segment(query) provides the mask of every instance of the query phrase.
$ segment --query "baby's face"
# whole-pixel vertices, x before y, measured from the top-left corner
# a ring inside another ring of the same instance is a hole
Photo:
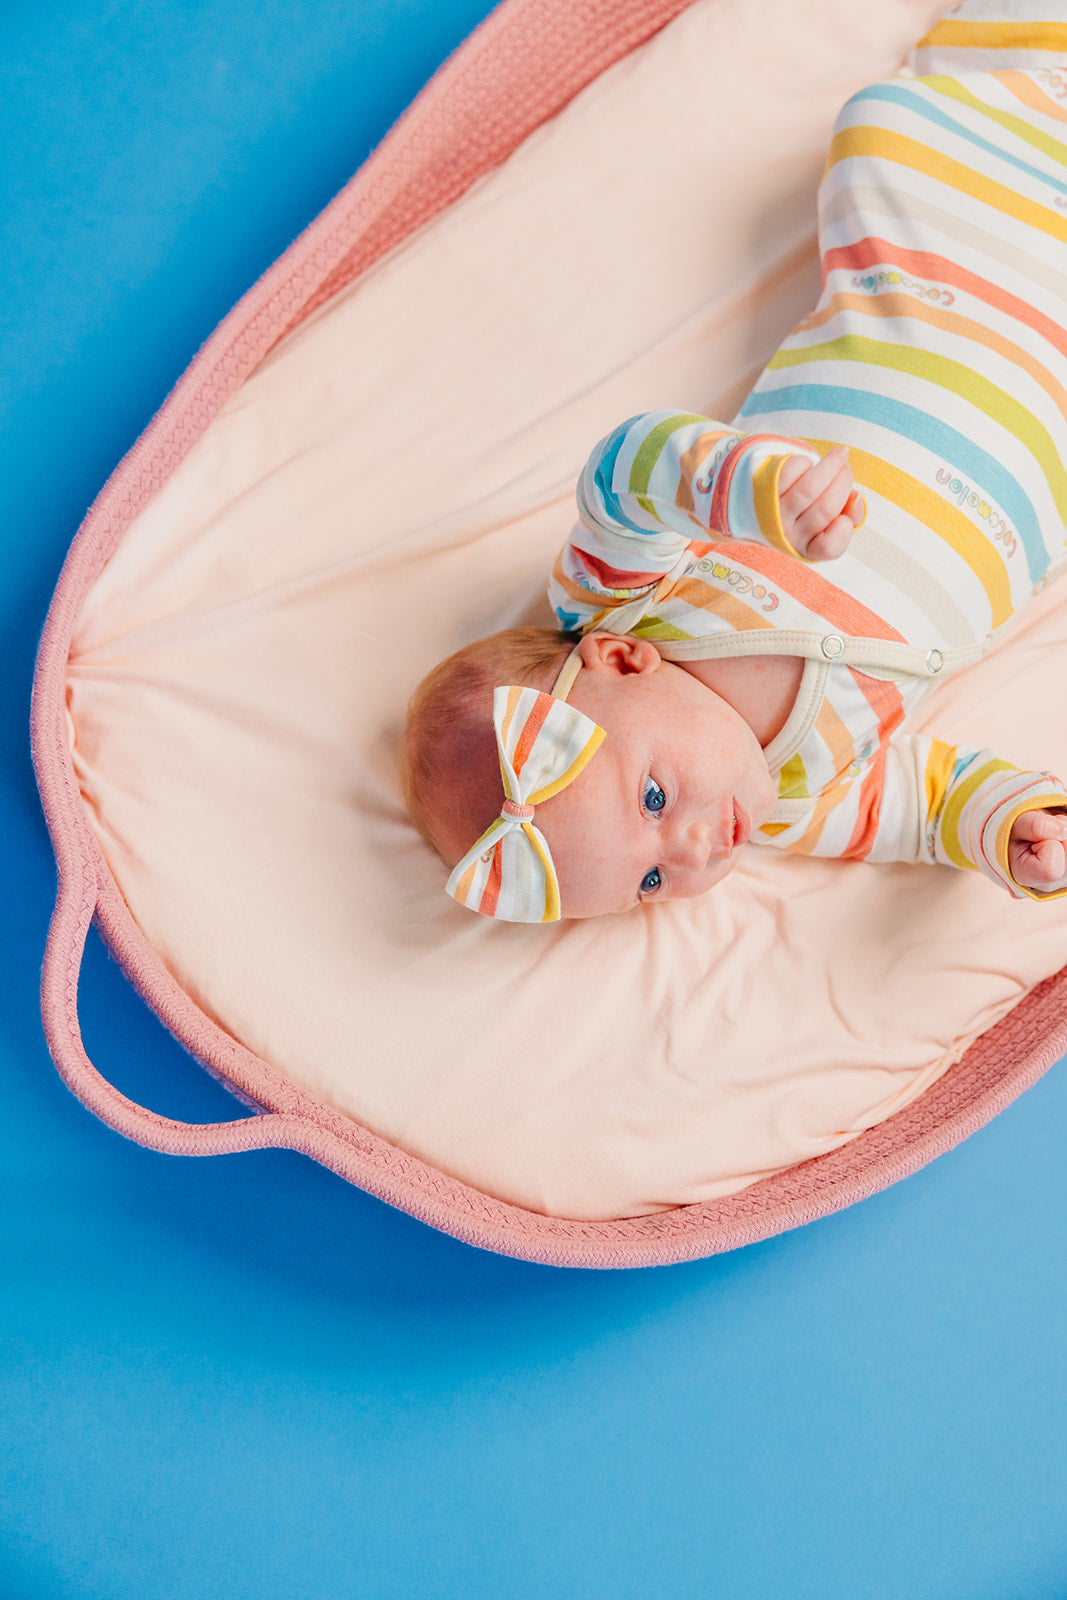
[[[733,868],[738,847],[767,819],[776,801],[776,789],[759,744],[747,723],[732,707],[681,667],[661,660],[653,650],[647,666],[625,669],[594,659],[578,676],[569,700],[605,729],[606,739],[583,772],[568,788],[537,807],[536,823],[549,843],[559,882],[563,917],[583,918],[626,910],[641,903],[692,897],[706,892]]]

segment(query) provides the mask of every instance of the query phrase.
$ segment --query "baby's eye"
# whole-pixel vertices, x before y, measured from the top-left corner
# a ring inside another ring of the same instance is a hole
[[[642,799],[644,809],[651,814],[657,814],[664,809],[666,802],[666,796],[661,786],[648,776],[645,781]]]
[[[658,868],[653,868],[644,877],[641,882],[640,889],[640,894],[653,894],[660,886],[662,881],[661,874]]]

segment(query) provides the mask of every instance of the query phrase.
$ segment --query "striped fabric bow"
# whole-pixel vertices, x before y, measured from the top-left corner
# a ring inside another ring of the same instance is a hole
[[[534,824],[534,808],[572,783],[599,748],[605,732],[564,699],[530,688],[512,685],[494,689],[493,716],[505,796],[500,815],[452,870],[445,890],[462,905],[497,919],[515,922],[548,922],[560,919],[559,887],[547,841]]]

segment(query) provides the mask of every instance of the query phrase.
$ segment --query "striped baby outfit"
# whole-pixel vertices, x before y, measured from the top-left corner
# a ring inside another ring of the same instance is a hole
[[[941,862],[982,871],[1019,896],[1043,897],[1013,883],[1006,853],[1012,824],[1021,811],[1067,803],[1058,778],[1020,770],[991,750],[956,747],[900,729],[941,677],[979,658],[996,632],[1065,564],[1067,513],[1067,5],[1051,20],[977,21],[948,18],[921,41],[906,70],[853,96],[836,124],[818,200],[823,289],[818,305],[774,355],[731,427],[685,412],[659,411],[626,421],[596,447],[578,485],[579,521],[553,572],[549,595],[565,630],[605,627],[651,639],[669,660],[780,653],[806,658],[793,713],[765,754],[780,783],[778,806],[756,839],[796,853],[859,859]],[[842,443],[869,510],[846,555],[830,563],[808,564],[790,552],[778,521],[777,472],[791,453],[814,459]]]

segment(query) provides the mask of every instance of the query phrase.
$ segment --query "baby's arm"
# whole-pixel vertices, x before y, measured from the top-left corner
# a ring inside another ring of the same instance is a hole
[[[766,433],[744,434],[700,416],[665,410],[631,418],[596,446],[577,486],[579,513],[584,528],[631,553],[651,539],[675,549],[729,539],[759,542],[808,559],[828,559],[841,555],[867,511],[854,485],[845,447],[837,447],[824,457],[807,441]]]
[[[1049,815],[1046,808],[1067,807],[1067,792],[1061,782],[1050,774],[1024,771],[1001,759],[994,751],[966,746],[952,747],[923,735],[899,735],[867,763],[853,767],[805,808],[793,802],[800,815],[781,826],[772,815],[769,842],[793,852],[881,862],[904,861],[946,864],[982,872],[1018,898],[1041,898],[1067,891],[1067,878],[1050,880],[1038,875],[1058,867],[1050,850],[1030,847],[1027,835],[1046,835],[1050,823],[1057,839],[1067,838],[1067,819]]]

